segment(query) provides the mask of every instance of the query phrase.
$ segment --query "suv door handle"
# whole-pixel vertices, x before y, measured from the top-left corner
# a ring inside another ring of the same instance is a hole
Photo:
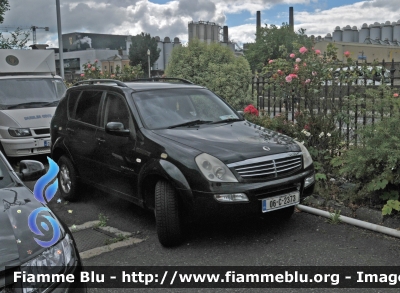
[[[97,138],[96,138],[99,143],[104,143],[105,141],[105,139],[99,137]]]

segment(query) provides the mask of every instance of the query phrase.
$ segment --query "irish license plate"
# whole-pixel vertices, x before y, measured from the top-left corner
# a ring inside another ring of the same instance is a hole
[[[299,203],[300,199],[300,193],[297,191],[295,191],[290,193],[274,197],[268,198],[262,200],[262,211],[263,213],[268,212],[289,206],[295,205]]]
[[[45,140],[44,143],[44,147],[50,147],[51,145],[51,141],[49,140]]]

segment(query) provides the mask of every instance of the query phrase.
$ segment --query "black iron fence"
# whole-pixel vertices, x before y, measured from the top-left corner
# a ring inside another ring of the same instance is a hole
[[[283,115],[289,120],[296,121],[296,112],[308,111],[313,115],[330,115],[335,121],[336,126],[340,129],[346,141],[356,138],[356,130],[360,125],[372,124],[386,116],[391,115],[392,106],[388,95],[392,95],[400,85],[400,76],[396,76],[400,65],[393,60],[388,64],[383,60],[380,64],[375,66],[358,64],[354,67],[343,66],[332,72],[332,79],[320,80],[317,85],[299,85],[294,88],[292,83],[277,83],[271,78],[267,76],[252,77],[252,94],[257,97],[256,105],[261,114],[270,116]],[[361,68],[374,68],[373,74],[362,72]],[[351,71],[357,73],[349,76]]]

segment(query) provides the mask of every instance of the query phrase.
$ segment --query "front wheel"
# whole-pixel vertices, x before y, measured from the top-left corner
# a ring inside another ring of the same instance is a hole
[[[77,189],[78,183],[77,172],[73,164],[69,158],[63,155],[58,161],[59,170],[58,177],[58,181],[59,189],[60,193],[64,200],[73,201],[77,199]]]
[[[180,210],[180,206],[178,197],[174,188],[166,181],[162,180],[157,182],[155,189],[155,205],[156,225],[158,237],[161,244],[166,247],[174,246],[180,244],[183,240],[182,214]]]

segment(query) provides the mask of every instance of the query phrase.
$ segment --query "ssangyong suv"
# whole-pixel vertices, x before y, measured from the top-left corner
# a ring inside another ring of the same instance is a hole
[[[52,158],[59,164],[59,189],[64,199],[70,201],[79,199],[78,182],[84,182],[137,204],[143,208],[154,210],[159,241],[165,246],[180,244],[183,236],[183,222],[190,216],[196,219],[212,214],[255,215],[271,212],[282,218],[289,218],[300,199],[312,193],[314,186],[314,167],[309,153],[305,147],[288,136],[266,129],[244,120],[240,114],[210,90],[184,80],[174,79],[154,79],[123,83],[115,80],[93,80],[81,82],[70,88],[59,104],[51,123]]]

